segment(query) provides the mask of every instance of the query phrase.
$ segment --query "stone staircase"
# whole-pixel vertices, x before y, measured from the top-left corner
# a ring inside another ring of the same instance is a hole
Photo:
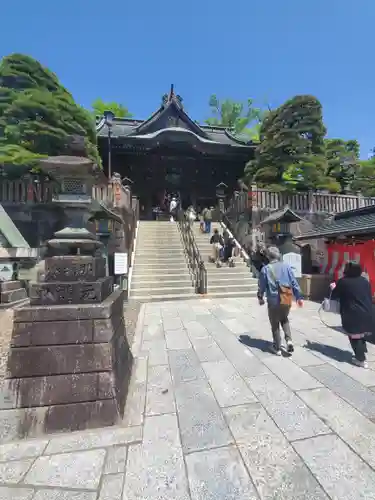
[[[243,260],[241,256],[235,257],[235,268],[230,268],[225,264],[221,268],[217,268],[215,264],[209,262],[208,259],[212,253],[212,249],[209,241],[214,229],[217,227],[222,235],[223,229],[219,223],[212,224],[212,231],[210,235],[202,233],[200,230],[198,221],[194,225],[193,230],[197,245],[207,270],[207,279],[208,287],[207,294],[211,297],[255,297],[257,292],[257,280],[252,277],[249,267]]]
[[[129,298],[144,301],[155,301],[197,298],[187,265],[182,242],[177,224],[166,221],[139,221],[134,263],[131,280]]]

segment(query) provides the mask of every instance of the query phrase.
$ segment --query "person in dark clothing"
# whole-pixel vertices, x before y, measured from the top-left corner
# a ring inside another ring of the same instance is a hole
[[[367,349],[366,344],[366,337],[371,334],[373,319],[373,311],[371,286],[368,280],[362,276],[362,270],[360,265],[356,262],[350,262],[345,265],[344,276],[335,283],[331,284],[332,293],[331,298],[340,302],[340,312],[343,329],[348,336],[352,348],[354,352],[353,364],[367,369],[366,356]]]
[[[220,251],[224,244],[223,236],[219,233],[218,229],[215,229],[213,234],[210,239],[210,243],[212,246],[213,251],[212,252],[212,256],[209,260],[212,262],[216,262],[217,267],[220,267]]]
[[[228,263],[230,259],[231,259],[233,255],[233,251],[236,246],[235,240],[234,239],[229,237],[225,243],[224,246],[223,262]]]
[[[261,243],[258,243],[255,252],[252,252],[251,257],[253,276],[257,278],[263,267],[269,263],[269,260],[267,256],[267,253],[265,245]]]

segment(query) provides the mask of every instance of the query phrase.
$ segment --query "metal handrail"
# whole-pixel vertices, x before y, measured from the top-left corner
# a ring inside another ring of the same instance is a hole
[[[221,220],[226,227],[232,234],[234,238],[237,242],[240,247],[240,249],[243,253],[247,255],[247,257],[246,258],[243,254],[243,259],[249,267],[251,263],[251,258],[248,254],[249,250],[244,248],[244,247],[239,240],[236,233],[235,228],[231,221],[228,217],[226,213],[222,212],[221,215]]]
[[[188,266],[193,280],[193,283],[196,293],[201,294],[207,294],[207,271],[203,260],[198,249],[190,223],[186,218],[184,213],[181,209],[178,214],[177,220],[183,243],[185,253],[187,257]]]

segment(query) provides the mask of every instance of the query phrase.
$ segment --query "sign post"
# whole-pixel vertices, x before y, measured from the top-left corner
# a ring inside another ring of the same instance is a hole
[[[114,255],[114,273],[115,275],[120,277],[120,287],[123,291],[125,289],[124,284],[125,286],[125,281],[127,280],[128,268],[128,254],[125,252],[115,252]],[[126,290],[127,288],[127,282],[126,284]]]

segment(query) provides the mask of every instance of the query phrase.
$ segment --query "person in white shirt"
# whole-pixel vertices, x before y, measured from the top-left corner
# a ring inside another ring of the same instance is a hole
[[[170,221],[173,222],[174,220],[174,216],[176,211],[177,205],[177,201],[175,197],[173,197],[170,203],[169,209],[170,213]]]

